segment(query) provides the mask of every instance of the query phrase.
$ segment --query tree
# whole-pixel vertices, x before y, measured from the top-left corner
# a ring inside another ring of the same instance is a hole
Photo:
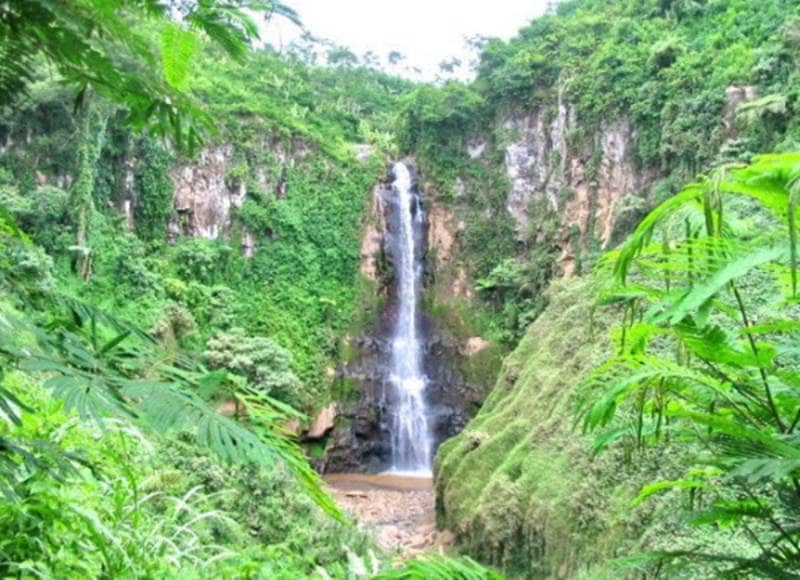
[[[79,162],[77,179],[72,188],[70,200],[70,208],[73,213],[72,220],[75,225],[75,245],[70,248],[74,254],[74,268],[76,272],[84,281],[88,281],[91,275],[92,265],[91,248],[88,243],[89,233],[89,223],[94,209],[95,166],[99,157],[106,131],[107,117],[102,111],[93,108],[85,112],[81,125],[81,145],[78,157]]]
[[[457,71],[461,67],[462,63],[461,59],[454,57],[449,59],[441,61],[439,64],[439,68],[442,72],[449,73],[453,73]]]
[[[156,134],[171,137],[176,144],[191,149],[199,144],[201,133],[212,128],[211,119],[202,112],[185,92],[192,61],[204,39],[211,39],[233,58],[241,59],[252,42],[258,38],[258,27],[252,15],[257,12],[268,17],[276,13],[298,22],[297,14],[276,0],[199,0],[195,2],[155,2],[151,0],[91,0],[65,3],[46,0],[14,0],[0,5],[0,103],[9,104],[26,91],[40,60],[48,62],[66,82],[76,88],[76,106],[80,106],[91,90],[128,109],[130,123],[138,128],[148,128]],[[157,31],[159,39],[153,43],[152,31]]]
[[[300,397],[301,383],[292,370],[293,360],[290,352],[280,346],[269,338],[247,336],[242,329],[233,329],[228,332],[221,333],[209,340],[205,355],[211,368],[224,369],[247,380],[247,382],[259,392],[287,403],[297,406],[301,403]]]
[[[394,50],[388,53],[387,58],[390,64],[396,65],[403,61],[406,57],[398,51]]]
[[[346,47],[336,47],[328,51],[327,56],[327,61],[329,65],[340,67],[352,67],[358,64],[358,56]]]

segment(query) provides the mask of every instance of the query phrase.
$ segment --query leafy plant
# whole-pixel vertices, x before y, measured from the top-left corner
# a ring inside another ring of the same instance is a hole
[[[640,501],[668,489],[686,489],[692,498],[688,515],[689,524],[741,528],[751,540],[752,555],[714,553],[713,546],[652,555],[657,561],[718,559],[718,572],[771,576],[779,570],[797,570],[800,566],[797,507],[800,503],[800,441],[796,430],[800,421],[800,397],[797,390],[797,358],[791,345],[800,330],[796,318],[797,290],[796,231],[800,154],[759,156],[750,167],[723,167],[706,180],[689,186],[649,214],[619,251],[611,252],[604,261],[614,280],[600,304],[619,304],[624,318],[616,336],[617,355],[593,371],[584,382],[580,413],[585,430],[601,430],[596,441],[597,450],[620,444],[633,451],[668,439],[685,441],[693,451],[683,479],[648,484],[640,493]],[[756,223],[748,227],[742,223],[742,212],[756,217]]]
[[[179,355],[174,361],[164,360],[148,335],[85,304],[65,298],[64,304],[68,306],[69,321],[47,329],[32,324],[21,318],[5,317],[4,323],[14,329],[14,334],[4,334],[0,353],[26,371],[50,374],[43,384],[64,401],[67,409],[76,409],[84,419],[101,421],[109,415],[139,420],[157,433],[165,434],[185,431],[191,433],[197,443],[212,450],[227,461],[260,464],[271,468],[282,461],[297,474],[311,495],[333,516],[341,517],[339,510],[321,488],[318,477],[308,464],[299,448],[275,431],[275,425],[285,417],[286,408],[262,397],[251,397],[243,399],[250,409],[257,434],[210,408],[197,393],[207,381],[213,380],[189,359]],[[38,348],[21,348],[11,336],[27,335],[35,338]],[[3,392],[3,408],[13,408],[15,399]]]
[[[224,369],[243,378],[256,390],[286,403],[297,406],[302,395],[300,381],[292,370],[293,362],[290,352],[284,349],[268,338],[246,336],[241,329],[231,329],[230,331],[216,335],[208,342],[205,355],[210,367],[217,369]]]
[[[176,6],[139,0],[116,0],[110,4],[93,1],[62,6],[43,0],[4,5],[0,14],[0,49],[4,62],[0,70],[0,99],[7,102],[23,93],[31,82],[37,57],[42,57],[53,64],[66,81],[77,88],[76,105],[80,105],[90,89],[128,109],[130,122],[140,128],[149,125],[157,135],[170,135],[176,144],[192,149],[199,144],[201,132],[213,128],[211,120],[184,92],[189,68],[200,43],[198,32],[211,39],[234,58],[241,58],[249,44],[258,37],[258,27],[252,16],[255,11],[268,15],[276,13],[298,22],[296,13],[279,2],[255,0],[237,0],[227,3],[207,1]],[[153,52],[148,32],[149,27],[161,28],[160,52]]]
[[[429,579],[446,580],[502,580],[503,576],[496,572],[486,568],[469,558],[455,558],[429,555],[414,558],[398,569],[385,571],[372,577],[376,580],[425,580]]]

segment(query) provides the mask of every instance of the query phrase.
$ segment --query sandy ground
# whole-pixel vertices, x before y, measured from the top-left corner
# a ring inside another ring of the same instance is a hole
[[[324,477],[336,501],[363,526],[374,530],[381,546],[385,549],[398,552],[402,557],[411,557],[420,552],[445,551],[452,539],[448,532],[438,532],[435,528],[434,495],[431,479],[388,474],[371,475],[365,474],[334,474]]]

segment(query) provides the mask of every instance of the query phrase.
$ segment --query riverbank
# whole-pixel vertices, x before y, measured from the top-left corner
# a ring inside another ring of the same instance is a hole
[[[360,526],[373,530],[381,547],[404,558],[409,558],[424,552],[446,552],[453,538],[448,531],[440,532],[436,530],[435,521],[433,482],[431,478],[386,474],[332,474],[324,477],[331,493],[339,505],[355,519]]]

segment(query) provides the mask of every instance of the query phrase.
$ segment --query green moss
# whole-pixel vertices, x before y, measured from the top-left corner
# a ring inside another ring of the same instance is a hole
[[[487,387],[493,384],[497,377],[502,366],[503,358],[507,351],[502,345],[490,342],[489,345],[473,355],[461,359],[459,368],[465,380],[470,383]]]
[[[360,393],[358,380],[350,378],[340,378],[335,381],[331,391],[331,394],[334,400],[341,402],[352,402],[358,400]]]
[[[584,375],[608,354],[607,330],[615,313],[610,311],[591,312],[595,291],[590,278],[559,281],[549,291],[550,303],[506,361],[495,386],[477,416],[468,425],[464,432],[441,445],[436,458],[438,524],[454,531],[462,548],[487,562],[503,568],[511,577],[596,577],[612,573],[609,559],[643,550],[691,543],[692,531],[678,531],[671,503],[679,500],[677,495],[667,494],[643,508],[631,508],[631,502],[643,484],[676,474],[683,453],[675,446],[646,454],[633,466],[618,449],[594,457],[591,451],[591,439],[575,429],[574,409],[576,388]],[[732,541],[722,534],[719,542]]]
[[[309,458],[317,460],[324,458],[327,442],[327,438],[322,440],[313,442],[306,446],[306,451]]]

